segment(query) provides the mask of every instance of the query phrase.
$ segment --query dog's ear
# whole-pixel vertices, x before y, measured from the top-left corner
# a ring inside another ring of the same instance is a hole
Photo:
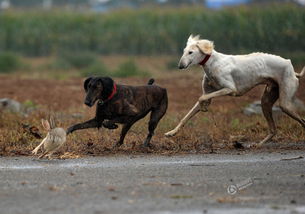
[[[92,80],[92,77],[87,78],[84,82],[84,88],[87,93],[88,87],[89,82]]]
[[[193,40],[198,41],[200,39],[200,35],[195,35],[197,36],[193,37]]]
[[[103,77],[101,78],[100,79],[100,80],[102,84],[103,89],[102,96],[104,99],[108,97],[112,92],[114,84],[114,82],[112,78],[108,77]]]
[[[198,41],[200,39],[200,35],[196,35],[195,37],[191,34],[188,39],[187,41],[187,45],[188,45],[193,42],[196,41]]]
[[[197,42],[197,46],[202,53],[207,55],[211,55],[212,52],[214,48],[214,45],[212,41],[206,40],[201,40]]]
[[[192,41],[193,43],[193,35],[191,34],[188,39],[187,41],[187,45],[189,45]]]

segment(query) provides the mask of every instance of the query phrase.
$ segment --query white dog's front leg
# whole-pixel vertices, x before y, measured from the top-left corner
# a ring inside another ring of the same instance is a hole
[[[176,128],[166,133],[165,132],[165,136],[170,137],[174,136],[180,129],[180,128],[184,126],[189,119],[190,119],[202,109],[204,111],[208,110],[205,108],[207,108],[204,101],[208,100],[214,97],[223,96],[232,93],[232,90],[227,88],[225,88],[211,93],[202,95],[199,99],[199,100],[188,113],[179,123]]]
[[[206,108],[204,100],[205,101],[215,97],[224,96],[232,93],[233,91],[233,90],[228,88],[224,88],[222,89],[221,89],[217,91],[207,94],[205,94],[200,97],[198,101],[202,109],[205,110]]]
[[[165,136],[170,137],[174,136],[180,129],[180,128],[184,126],[186,122],[190,119],[196,114],[200,111],[200,107],[199,102],[197,102],[184,118],[180,121],[176,128],[166,133],[165,132]]]

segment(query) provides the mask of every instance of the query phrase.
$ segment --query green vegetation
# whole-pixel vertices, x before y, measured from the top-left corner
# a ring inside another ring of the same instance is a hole
[[[37,105],[34,101],[30,100],[26,100],[23,102],[23,106],[26,108],[36,108],[37,106]]]
[[[81,71],[81,75],[85,77],[94,76],[110,76],[110,72],[106,66],[103,63],[99,62],[95,62],[88,67],[82,70]]]
[[[56,56],[55,60],[48,66],[48,68],[53,69],[59,70],[64,69],[62,70],[71,69],[81,69],[86,68],[97,62],[97,60],[98,56],[96,54],[89,52],[75,52],[77,53],[72,52],[64,51],[66,52],[62,52]]]
[[[75,52],[77,53],[71,52],[66,52],[59,54],[59,56],[57,58],[58,61],[62,61],[67,64],[71,67],[73,68],[80,69],[85,68],[91,65],[97,61],[97,57],[95,54],[88,52]]]
[[[107,67],[107,66],[100,62],[96,62],[92,64],[88,67],[82,70],[81,71],[81,75],[85,77],[90,76],[105,76],[120,77],[124,77],[143,76],[148,76],[149,73],[140,69],[132,59],[129,59],[128,61],[121,63],[118,67],[118,68],[113,71],[110,71]]]
[[[304,52],[305,48],[305,9],[292,5],[278,4],[262,7],[243,7],[213,11],[198,7],[175,8],[143,9],[135,11],[129,10],[117,11],[105,14],[87,13],[72,13],[60,11],[42,12],[26,12],[13,11],[0,14],[0,50],[11,51],[21,53],[27,56],[35,56],[54,55],[61,52],[68,52],[78,54],[86,52],[94,52],[98,54],[134,54],[138,55],[161,54],[172,54],[176,55],[181,52],[190,33],[200,34],[205,38],[214,40],[218,50],[227,53],[243,53],[251,51],[262,51],[276,53]]]
[[[238,128],[238,127],[240,124],[240,122],[238,118],[234,118],[231,122],[231,127],[234,128]]]
[[[129,60],[119,65],[119,67],[114,71],[113,76],[118,77],[123,77],[140,76],[148,76],[148,73],[144,71],[140,70],[133,60]]]
[[[176,70],[178,66],[179,58],[175,59],[177,58],[173,59],[168,62],[167,61],[166,68],[169,70]]]
[[[5,73],[17,70],[28,70],[17,55],[25,56],[28,60],[34,56],[49,56],[54,60],[46,65],[35,69],[40,70],[60,71],[65,70],[71,72],[80,71],[82,76],[95,75],[109,75],[118,77],[135,76],[144,76],[148,74],[140,69],[135,65],[140,65],[137,60],[129,60],[115,68],[108,69],[109,63],[104,61],[104,65],[99,59],[99,55],[138,56],[147,56],[151,55],[162,56],[176,56],[180,55],[187,39],[190,34],[199,34],[203,37],[214,41],[218,51],[233,54],[241,54],[256,51],[272,53],[291,59],[294,66],[298,68],[304,65],[305,59],[305,8],[288,4],[275,4],[270,6],[260,7],[241,7],[212,11],[199,7],[163,8],[132,10],[122,10],[104,14],[92,13],[73,13],[65,11],[45,11],[41,12],[33,11],[28,12],[14,11],[0,12],[0,72]],[[177,70],[178,59],[173,59],[166,62],[165,70]]]
[[[8,73],[13,71],[19,68],[20,68],[21,65],[20,60],[18,56],[14,54],[9,52],[4,52],[6,53],[0,53],[0,73]]]

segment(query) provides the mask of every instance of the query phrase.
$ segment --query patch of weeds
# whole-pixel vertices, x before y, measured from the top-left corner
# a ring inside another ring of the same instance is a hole
[[[16,54],[9,52],[3,52],[5,53],[0,53],[0,73],[9,73],[14,71],[20,68],[21,64],[19,56],[16,55]]]
[[[32,71],[32,67],[31,64],[28,63],[23,61],[24,60],[21,60],[18,68],[16,69],[21,70],[27,72],[31,72]]]
[[[106,66],[102,63],[100,62],[96,62],[90,66],[89,67],[82,70],[81,71],[81,76],[85,77],[92,76],[110,76],[110,72]]]
[[[65,80],[69,78],[70,76],[71,78],[71,75],[67,73],[63,72],[52,72],[50,75],[50,77],[56,80]]]
[[[113,76],[118,77],[126,77],[139,76],[146,77],[150,74],[147,72],[142,70],[135,64],[134,60],[131,60],[131,59],[119,65],[119,67],[114,71]]]
[[[61,52],[56,58],[54,62],[49,65],[49,68],[54,69],[60,69],[65,70],[73,68],[76,69],[83,69],[88,67],[97,62],[97,55],[90,52]]]
[[[171,195],[170,198],[175,199],[189,199],[194,197],[190,195],[189,195]]]
[[[34,102],[30,100],[27,100],[23,102],[23,106],[26,108],[33,108],[37,107],[37,104]]]
[[[173,59],[175,60],[169,60],[171,61],[167,62],[166,67],[168,70],[176,70],[178,68],[178,64],[177,59]]]
[[[97,56],[94,54],[90,52],[65,52],[60,55],[60,58],[66,62],[72,67],[78,69],[82,69],[87,67],[91,65],[97,61]]]
[[[202,117],[202,121],[205,122],[209,122],[209,118],[207,117]]]
[[[71,68],[71,65],[66,61],[62,59],[58,58],[56,58],[51,64],[47,65],[48,70],[49,69],[58,70],[67,70]]]
[[[187,123],[189,127],[194,127],[196,124],[196,122],[191,120],[190,119]]]
[[[238,127],[240,123],[239,119],[235,118],[237,119],[233,119],[231,122],[231,127],[234,128],[238,128]]]
[[[176,124],[177,126],[178,121],[177,121],[172,117],[168,118],[170,117],[167,117],[163,119],[161,123],[159,123],[158,128],[158,129],[164,131],[162,132],[166,132],[170,130],[175,127]]]

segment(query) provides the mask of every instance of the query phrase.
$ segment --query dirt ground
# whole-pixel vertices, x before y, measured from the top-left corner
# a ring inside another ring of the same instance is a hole
[[[116,130],[84,130],[78,131],[69,136],[66,144],[59,153],[63,157],[75,157],[79,155],[100,155],[124,153],[154,153],[163,154],[186,153],[207,153],[239,149],[238,143],[248,143],[260,141],[267,133],[267,125],[263,116],[247,116],[242,113],[244,107],[255,100],[259,100],[263,90],[263,86],[254,89],[246,95],[238,98],[224,97],[213,100],[208,113],[200,113],[195,117],[173,138],[164,138],[164,133],[175,127],[181,119],[195,103],[201,93],[201,73],[186,72],[167,75],[162,78],[157,78],[155,83],[163,87],[167,88],[169,97],[169,107],[166,115],[160,122],[152,141],[155,147],[151,149],[143,149],[141,145],[147,133],[147,118],[137,123],[126,136],[124,145],[118,151],[114,151],[110,148],[119,138],[120,128]],[[0,98],[4,97],[14,99],[22,103],[31,103],[31,107],[36,108],[26,116],[0,112],[0,155],[29,155],[31,150],[39,143],[40,139],[35,138],[26,127],[31,126],[35,127],[42,136],[46,135],[40,124],[40,119],[51,114],[55,114],[58,125],[67,128],[71,125],[92,118],[95,112],[95,107],[89,108],[83,104],[84,94],[82,78],[72,78],[65,80],[22,78],[17,75],[0,76]],[[272,142],[268,143],[258,150],[305,149],[304,140],[305,132],[300,125],[286,116],[279,116],[276,120],[279,132]],[[119,84],[141,85],[146,83],[149,78],[128,78],[122,79],[116,78],[115,81]],[[305,102],[305,79],[302,79],[297,96]]]

